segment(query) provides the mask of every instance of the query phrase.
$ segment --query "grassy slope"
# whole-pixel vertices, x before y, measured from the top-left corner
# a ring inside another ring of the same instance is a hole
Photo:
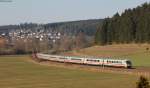
[[[117,57],[122,58],[127,58],[131,59],[131,62],[132,60],[134,66],[139,66],[150,67],[150,50],[148,51],[145,49],[148,48],[150,49],[150,45],[145,44],[141,45],[133,44],[125,44],[123,45],[117,45],[101,46],[94,46],[89,48],[83,49],[77,51],[73,51],[71,52],[65,53],[65,55],[69,55],[82,56],[91,56],[104,57],[119,58]]]
[[[3,88],[135,88],[135,81],[138,79],[134,76],[124,75],[105,73],[92,72],[77,70],[72,70],[61,68],[52,67],[35,64],[31,62],[28,61],[29,57],[27,56],[8,56],[2,57],[1,55],[0,60],[0,87]]]

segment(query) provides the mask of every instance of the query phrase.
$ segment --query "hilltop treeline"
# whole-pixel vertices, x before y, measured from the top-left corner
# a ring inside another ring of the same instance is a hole
[[[86,35],[90,36],[94,36],[94,35],[96,32],[97,27],[100,23],[101,26],[103,19],[96,19],[94,20],[87,20],[77,21],[67,22],[53,23],[48,24],[44,25],[45,29],[48,29],[57,30],[61,32],[71,36],[74,35],[79,35],[77,34],[81,32],[84,33]]]
[[[150,3],[144,3],[144,4],[135,8],[131,9],[126,9],[120,16],[117,12],[112,18],[106,18],[103,23],[102,27],[100,26],[97,30],[95,37],[95,43],[97,44],[106,45],[104,44],[121,43],[150,43]]]
[[[94,35],[96,32],[97,26],[100,24],[102,24],[103,19],[95,19],[91,20],[84,20],[78,21],[66,22],[52,23],[44,24],[28,23],[24,23],[17,25],[10,25],[0,26],[0,34],[2,33],[6,33],[6,34],[13,30],[16,31],[14,30],[28,29],[28,30],[30,29],[32,31],[49,30],[57,32],[60,32],[67,35],[72,36],[76,36],[81,32],[86,35],[89,36],[94,36]]]
[[[64,22],[55,23],[43,24],[29,23],[25,23],[17,25],[12,25],[0,26],[0,37],[2,37],[1,40],[2,41],[0,45],[0,54],[4,55],[5,54],[23,54],[30,53],[33,51],[44,52],[57,53],[71,50],[84,48],[87,47],[91,46],[93,44],[94,40],[93,38],[96,32],[97,26],[102,23],[103,20],[99,19],[96,19],[92,20],[84,20],[80,21]]]

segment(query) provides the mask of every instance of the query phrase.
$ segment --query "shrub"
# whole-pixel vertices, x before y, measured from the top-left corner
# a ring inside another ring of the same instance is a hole
[[[142,75],[137,83],[137,88],[150,88],[150,86],[148,81],[149,80],[144,77]]]

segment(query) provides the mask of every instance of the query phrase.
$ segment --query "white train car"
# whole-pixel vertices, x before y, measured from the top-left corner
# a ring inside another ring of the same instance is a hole
[[[86,58],[82,57],[77,57],[63,56],[52,55],[37,53],[39,54],[36,54],[37,57],[43,59],[52,61],[63,62],[73,63],[82,64],[92,65],[105,66],[118,67],[131,68],[132,66],[132,64],[130,60],[125,60],[127,59],[122,60],[118,59],[102,58],[91,58],[87,57],[89,58],[85,57]]]
[[[85,58],[85,64],[92,65],[102,65],[100,66],[104,65],[103,60],[104,59],[92,58]]]
[[[69,57],[65,56],[59,56],[59,59],[56,61],[61,62],[69,62]]]
[[[54,61],[59,61],[60,56],[52,55],[39,53],[35,55],[37,56],[37,57],[41,59],[49,60]]]
[[[73,63],[84,64],[84,60],[86,59],[79,57],[69,57],[68,60],[69,63]]]
[[[125,60],[127,59],[122,60],[118,59],[104,59],[104,65],[107,66],[120,67],[131,68],[132,65],[130,60]]]

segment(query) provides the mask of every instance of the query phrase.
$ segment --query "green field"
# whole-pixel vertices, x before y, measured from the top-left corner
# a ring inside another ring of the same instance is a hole
[[[137,88],[135,87],[137,79],[137,77],[136,76],[126,75],[117,74],[107,73],[94,72],[81,70],[75,69],[74,70],[70,69],[54,67],[36,64],[30,61],[30,57],[28,56],[1,56],[0,59],[0,88]]]
[[[141,54],[136,54],[128,56],[131,60],[132,61],[134,66],[146,67],[150,67],[150,53],[139,53]]]
[[[137,44],[126,44],[122,45],[116,45],[100,46],[95,46],[79,50],[68,52],[63,54],[65,54],[65,55],[86,56],[90,56],[105,57],[110,57],[116,59],[120,58],[125,59],[130,59],[132,62],[134,67],[135,66],[146,67],[150,67],[150,45],[146,44],[139,45]],[[149,50],[146,50],[146,48],[149,48]]]

